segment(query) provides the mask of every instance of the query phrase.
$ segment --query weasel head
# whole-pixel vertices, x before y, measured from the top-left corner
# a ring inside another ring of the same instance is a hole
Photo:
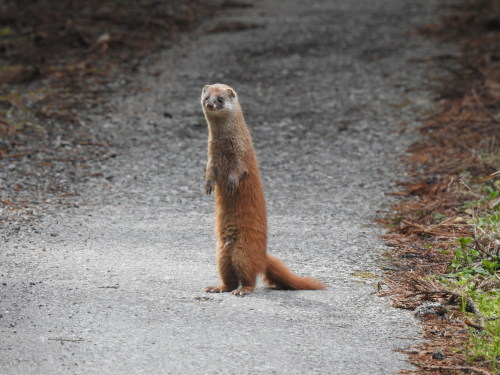
[[[221,117],[233,115],[237,110],[242,111],[239,108],[237,93],[229,86],[222,84],[213,84],[211,85],[207,85],[203,88],[201,96],[201,104],[204,112],[207,117]]]

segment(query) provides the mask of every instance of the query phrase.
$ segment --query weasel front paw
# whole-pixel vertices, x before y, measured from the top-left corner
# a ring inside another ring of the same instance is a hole
[[[213,180],[207,180],[206,183],[205,187],[205,191],[206,195],[210,195],[213,191],[215,186],[215,181]]]

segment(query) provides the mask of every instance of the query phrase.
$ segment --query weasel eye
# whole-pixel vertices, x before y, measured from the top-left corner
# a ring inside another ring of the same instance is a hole
[[[219,103],[221,103],[225,100],[221,97],[217,97],[219,98],[217,99]]]
[[[206,96],[205,100],[208,100],[210,97],[211,96]]]

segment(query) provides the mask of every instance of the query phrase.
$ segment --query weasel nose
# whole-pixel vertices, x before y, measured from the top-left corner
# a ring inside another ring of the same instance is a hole
[[[207,108],[212,109],[215,107],[214,103],[210,102],[209,102],[206,104]]]

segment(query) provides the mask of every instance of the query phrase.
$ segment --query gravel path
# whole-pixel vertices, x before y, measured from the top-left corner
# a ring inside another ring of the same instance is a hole
[[[405,177],[396,162],[415,136],[407,131],[432,104],[418,60],[440,53],[436,46],[406,34],[416,26],[431,20],[439,1],[366,0],[256,1],[254,7],[229,10],[179,40],[178,46],[155,55],[110,99],[115,110],[105,116],[89,115],[87,121],[96,136],[114,145],[106,162],[89,163],[92,177],[74,186],[79,195],[64,198],[68,205],[46,206],[39,222],[3,228],[0,258],[0,374],[388,374],[410,367],[398,350],[414,344],[420,330],[409,312],[390,308],[390,301],[376,296],[377,275],[381,274],[383,243],[378,237],[383,231],[372,221],[392,200],[386,194],[396,189],[394,181]],[[213,227],[213,198],[203,195],[207,131],[198,100],[202,86],[219,81],[236,88],[253,135],[266,190],[269,219],[269,251],[298,274],[318,278],[329,285],[327,291],[273,291],[260,285],[253,294],[243,298],[202,293],[202,288],[217,281]],[[238,32],[204,32],[238,22],[248,27]],[[4,184],[9,185],[9,174],[2,174]]]

